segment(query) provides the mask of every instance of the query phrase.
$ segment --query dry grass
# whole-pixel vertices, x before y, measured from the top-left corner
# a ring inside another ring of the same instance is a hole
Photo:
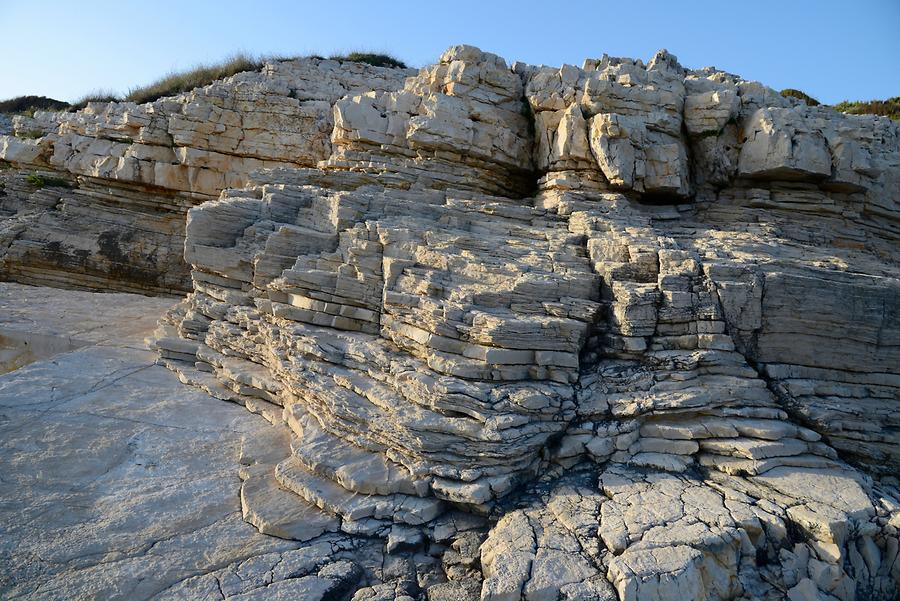
[[[173,72],[148,85],[132,88],[123,100],[138,103],[151,102],[160,98],[192,90],[212,83],[217,80],[247,71],[259,71],[267,61],[279,61],[292,60],[299,57],[271,56],[258,57],[242,53],[238,53],[220,62],[200,65],[183,72]],[[353,52],[345,55],[337,55],[330,57],[335,60],[366,63],[374,66],[406,68],[403,62],[387,54],[363,52]]]
[[[172,72],[148,85],[131,88],[123,100],[140,104],[154,101],[160,98],[192,90],[212,83],[217,80],[225,78],[241,72],[250,71],[256,71],[262,68],[265,59],[255,57],[242,53],[238,53],[218,63],[202,64],[188,70],[180,72]]]
[[[34,110],[78,110],[86,107],[89,102],[102,102],[127,101],[142,104],[195,89],[241,72],[260,70],[266,62],[292,60],[300,57],[268,56],[255,56],[244,53],[238,53],[218,62],[198,65],[185,71],[174,71],[147,85],[131,88],[123,98],[110,90],[100,90],[92,92],[71,105],[67,103],[43,97],[33,96],[23,96],[0,102],[0,113],[20,113],[33,114]],[[367,52],[351,52],[346,54],[330,56],[333,60],[364,63],[381,67],[406,68],[405,63],[387,54]]]
[[[79,110],[84,108],[91,102],[106,103],[120,101],[121,99],[114,91],[108,90],[95,90],[83,96],[68,108],[69,111]]]

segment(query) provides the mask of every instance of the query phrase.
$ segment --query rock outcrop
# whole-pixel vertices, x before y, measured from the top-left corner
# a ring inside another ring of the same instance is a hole
[[[33,126],[46,134],[32,141],[0,136],[0,155],[19,166],[48,166],[78,182],[64,193],[26,192],[17,174],[8,186],[5,271],[26,281],[42,277],[88,286],[81,273],[142,286],[112,270],[117,265],[157,273],[173,282],[143,287],[155,291],[183,289],[174,257],[180,230],[138,237],[166,250],[166,261],[147,265],[148,249],[105,264],[88,251],[80,267],[48,259],[38,275],[30,250],[59,241],[77,202],[58,195],[137,203],[161,189],[187,207],[183,258],[190,267],[190,293],[163,318],[155,340],[162,362],[187,383],[267,417],[278,433],[245,462],[241,495],[244,517],[264,533],[304,541],[338,533],[383,539],[386,554],[410,559],[407,575],[357,592],[353,599],[735,599],[892,599],[900,586],[900,403],[900,211],[900,126],[885,118],[845,115],[782,97],[766,87],[714,69],[687,70],[663,50],[648,63],[607,57],[557,69],[517,64],[461,45],[416,74],[310,60],[278,65],[142,108],[122,104],[68,115],[40,114]]]
[[[331,155],[332,108],[336,101],[354,91],[396,91],[412,71],[317,59],[272,62],[257,73],[246,72],[187,93],[146,104],[122,103],[91,103],[85,110],[73,112],[36,112],[34,117],[14,117],[15,135],[0,137],[0,159],[7,161],[7,169],[0,172],[5,194],[0,197],[0,216],[7,217],[0,226],[0,275],[20,282],[92,289],[108,289],[160,294],[190,291],[189,270],[183,259],[184,219],[188,209],[218,196],[224,188],[243,187],[252,171],[282,166],[313,167]]]

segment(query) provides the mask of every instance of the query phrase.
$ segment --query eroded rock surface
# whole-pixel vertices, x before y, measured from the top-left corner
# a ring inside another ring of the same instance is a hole
[[[5,278],[31,284],[148,293],[182,293],[190,289],[189,270],[183,259],[184,220],[187,209],[217,196],[224,188],[244,186],[251,171],[279,166],[312,167],[331,156],[332,105],[350,92],[397,90],[412,71],[317,59],[268,63],[260,72],[247,72],[180,95],[141,105],[130,103],[92,103],[87,109],[74,112],[38,112],[32,117],[14,117],[15,135],[0,136],[0,159],[7,161],[0,177],[0,272]]]
[[[462,45],[407,79],[364,69],[320,100],[317,127],[297,133],[292,160],[255,156],[278,164],[221,163],[224,176],[202,194],[222,194],[187,211],[184,247],[192,291],[163,317],[154,338],[161,363],[207,394],[243,405],[273,425],[245,440],[241,458],[240,515],[261,532],[289,539],[319,558],[269,592],[310,598],[399,599],[893,599],[900,583],[898,552],[900,441],[900,295],[897,200],[900,195],[900,126],[885,118],[852,116],[786,99],[764,86],[715,69],[687,70],[663,50],[649,62],[607,57],[557,69],[515,64]],[[189,146],[213,145],[226,156],[241,154],[203,127],[222,121],[186,102],[170,123],[192,122]],[[316,89],[325,63],[313,62],[246,77],[252,91],[265,76],[287,89]],[[5,137],[5,156],[21,164],[40,164],[29,152],[62,147],[57,132],[31,141]],[[238,103],[242,78],[194,92]],[[184,596],[203,596],[225,573],[184,582]],[[144,110],[112,106],[96,121],[89,112],[66,118],[112,127],[115,111]],[[100,157],[80,178],[121,181]],[[353,552],[384,561],[380,572],[352,559]],[[281,100],[286,120],[310,107]],[[270,581],[280,560],[258,564]]]
[[[281,461],[288,439],[261,417],[184,386],[172,373],[155,364],[155,356],[143,342],[170,301],[127,294],[73,292],[0,283],[0,332],[22,345],[53,339],[70,341],[78,350],[63,349],[0,376],[0,597],[23,599],[333,599],[358,594],[365,598],[376,590],[419,590],[414,571],[410,583],[409,559],[385,557],[382,542],[340,533],[337,518],[296,502],[296,495],[270,485],[275,460]],[[418,558],[423,572],[440,573],[438,560]],[[291,503],[282,503],[278,493],[291,496]]]

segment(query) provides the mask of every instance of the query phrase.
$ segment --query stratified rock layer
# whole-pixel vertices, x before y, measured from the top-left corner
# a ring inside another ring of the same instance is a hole
[[[0,172],[5,191],[0,199],[0,239],[0,275],[22,282],[80,288],[166,293],[190,290],[189,267],[183,262],[184,218],[187,209],[218,196],[224,188],[244,186],[251,171],[281,166],[312,167],[330,156],[334,103],[352,91],[396,91],[412,71],[316,59],[268,63],[259,73],[243,73],[184,94],[141,105],[130,103],[93,103],[85,110],[70,113],[38,112],[32,117],[14,117],[15,136],[0,136],[0,157],[18,170]]]
[[[649,63],[608,57],[562,68],[507,66],[501,58],[461,45],[404,81],[384,70],[342,70],[317,61],[271,67],[247,80],[256,94],[267,76],[283,90],[341,80],[328,97],[314,100],[321,116],[291,139],[258,143],[253,165],[224,158],[206,189],[146,181],[182,193],[222,194],[188,211],[183,257],[190,266],[191,293],[162,320],[156,339],[161,361],[187,382],[266,417],[281,434],[242,474],[243,517],[263,532],[306,541],[331,531],[384,538],[387,554],[408,557],[421,548],[442,559],[442,576],[422,567],[416,580],[430,599],[815,599],[894,598],[900,579],[898,555],[900,440],[900,280],[898,276],[900,127],[886,118],[849,116],[787,99],[757,83],[711,69],[691,72],[662,50]],[[212,127],[224,119],[187,101],[170,120],[192,141],[172,133],[177,157],[195,156],[186,146],[232,157],[242,143]],[[6,159],[36,165],[52,145],[51,166],[67,143],[57,133],[32,142],[3,137]],[[106,161],[104,151],[66,162],[66,172],[118,182],[130,160]],[[282,131],[310,107],[282,93],[278,112],[257,127]],[[240,76],[197,93],[238,103],[245,89]],[[391,599],[420,593],[397,582],[356,595],[361,599]],[[114,105],[93,122],[99,133],[128,121]],[[16,236],[5,256],[9,268],[28,236]]]

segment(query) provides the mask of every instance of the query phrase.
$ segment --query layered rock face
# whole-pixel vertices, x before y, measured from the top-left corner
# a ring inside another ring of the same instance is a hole
[[[130,103],[91,104],[86,110],[69,113],[38,112],[32,117],[14,117],[14,135],[0,136],[0,158],[6,162],[0,178],[4,185],[0,205],[0,247],[0,275],[25,283],[156,293],[184,292],[190,289],[189,270],[183,259],[184,220],[187,209],[218,196],[224,188],[243,186],[254,170],[283,166],[311,167],[331,156],[332,104],[354,91],[391,91],[400,88],[411,71],[316,59],[270,63],[259,73],[243,73],[191,92],[142,105]]]
[[[402,577],[357,591],[355,599],[814,599],[894,599],[900,583],[900,494],[895,477],[900,466],[900,284],[896,246],[900,235],[900,127],[885,118],[850,116],[788,100],[762,85],[713,69],[689,71],[663,50],[648,63],[607,57],[560,69],[515,64],[462,45],[404,81],[367,68],[319,104],[323,116],[302,133],[277,164],[222,163],[221,196],[188,210],[183,258],[190,265],[191,293],[163,319],[156,341],[161,361],[187,382],[265,416],[281,433],[246,458],[242,494],[244,517],[266,534],[309,541],[332,531],[385,539],[385,553],[408,561]],[[239,101],[242,76],[215,86],[224,103]],[[270,75],[288,90],[296,72]],[[306,106],[285,101],[286,120]],[[301,71],[328,67],[315,61],[289,67]]]

